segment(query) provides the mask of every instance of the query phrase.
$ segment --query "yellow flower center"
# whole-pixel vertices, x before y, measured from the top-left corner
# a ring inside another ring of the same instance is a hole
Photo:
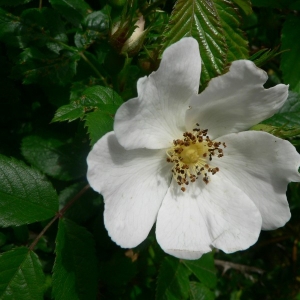
[[[193,132],[187,132],[183,133],[183,139],[178,139],[173,141],[173,146],[167,150],[167,161],[173,164],[172,172],[174,177],[178,184],[182,186],[180,190],[185,191],[189,182],[195,182],[198,176],[201,176],[203,181],[208,184],[210,180],[209,174],[214,175],[219,171],[219,167],[211,167],[209,164],[213,157],[221,158],[224,154],[221,146],[226,149],[226,144],[224,143],[211,141],[207,134],[209,130],[200,130],[199,124],[195,124],[199,127],[193,129]]]

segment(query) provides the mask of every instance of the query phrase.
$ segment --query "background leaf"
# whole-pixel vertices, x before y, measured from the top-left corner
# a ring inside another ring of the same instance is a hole
[[[224,31],[224,33],[228,49],[227,56],[227,63],[231,62],[235,60],[243,59],[247,59],[249,57],[248,50],[248,42],[245,36],[245,34],[240,28],[240,16],[238,15],[238,11],[233,5],[230,1],[224,0],[214,0],[215,6],[217,11],[220,18],[220,22]]]
[[[78,224],[81,224],[86,222],[92,217],[102,213],[100,206],[104,201],[100,195],[93,192],[92,189],[90,189],[79,199],[65,212],[64,216],[69,219]],[[71,200],[86,186],[87,182],[80,182],[69,186],[60,192],[59,197],[59,204],[61,209]]]
[[[181,261],[175,258],[167,256],[164,260],[161,266],[158,277],[157,282],[157,289],[156,298],[157,300],[166,299],[170,300],[183,299],[187,299],[189,292],[189,278],[190,272],[184,265]]]
[[[83,227],[77,225],[71,221],[64,218],[59,220],[58,232],[56,240],[56,258],[53,270],[53,295],[56,300],[77,300],[96,299],[97,285],[97,261],[95,253],[94,242],[90,233]]]
[[[212,253],[207,253],[209,254],[204,254],[200,259],[196,260],[183,260],[184,265],[205,285],[210,288],[214,288],[217,282],[216,272],[214,264],[214,259]]]
[[[13,225],[21,225],[43,220],[53,217],[57,210],[58,206],[57,195],[51,184],[38,171],[27,166],[23,162],[11,159],[1,155],[0,160],[0,226],[6,227]]]
[[[90,136],[91,144],[92,145],[93,145],[104,135],[108,132],[113,131],[113,117],[110,115],[102,111],[98,110],[97,111],[90,113],[86,116],[86,123],[85,123],[88,128],[88,132]]]
[[[91,9],[90,7],[85,1],[81,0],[50,0],[51,5],[56,9],[68,20],[76,26],[78,26],[80,22],[84,19],[85,15],[86,16],[93,11]]]
[[[282,59],[280,67],[283,73],[283,78],[285,82],[290,84],[290,89],[296,92],[300,93],[300,62],[299,58],[300,48],[300,43],[294,41],[297,41],[300,35],[300,18],[296,16],[289,15],[286,20],[283,27],[282,32],[282,43],[281,50],[289,50],[289,51],[282,53]]]
[[[52,177],[62,180],[69,180],[76,179],[85,175],[86,170],[86,166],[84,154],[80,148],[80,146],[70,141],[66,142],[63,137],[60,137],[59,134],[53,135],[48,134],[43,136],[35,135],[25,137],[22,141],[21,151],[26,160],[42,172]]]
[[[39,82],[45,84],[50,81],[52,83],[56,84],[63,85],[69,82],[73,77],[76,73],[77,67],[77,63],[80,58],[78,54],[73,52],[67,51],[62,52],[58,55],[55,53],[45,50],[41,51],[40,49],[33,47],[27,48],[20,54],[19,59],[19,65],[15,69],[15,73],[20,75],[23,79],[23,83],[27,84]]]
[[[215,296],[213,292],[211,291],[206,287],[204,285],[197,282],[192,282],[194,281],[190,282],[190,295],[191,295],[190,299],[193,300],[214,300],[215,298]]]
[[[40,300],[44,299],[43,295],[44,289],[44,283],[45,279],[41,264],[36,254],[25,247],[21,247],[5,253],[0,256],[0,299]]]
[[[290,91],[288,97],[286,101],[282,107],[275,115],[268,119],[263,122],[263,123],[268,124],[275,126],[292,127],[296,127],[300,128],[300,94],[296,93]]]
[[[63,121],[72,121],[76,119],[84,116],[84,113],[95,109],[99,109],[102,112],[111,116],[114,115],[117,109],[123,102],[122,98],[114,91],[110,88],[96,85],[97,86],[90,87],[86,89],[82,92],[76,93],[76,95],[72,97],[72,101],[73,100],[70,104],[60,107],[57,111],[52,121],[52,122]]]

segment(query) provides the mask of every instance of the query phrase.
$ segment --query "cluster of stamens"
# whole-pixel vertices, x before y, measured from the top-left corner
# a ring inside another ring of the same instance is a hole
[[[173,141],[173,146],[167,150],[167,162],[174,163],[172,170],[173,176],[179,185],[182,186],[181,189],[184,193],[189,182],[195,182],[198,177],[202,177],[203,183],[208,184],[210,180],[210,174],[213,175],[220,171],[218,167],[210,167],[209,162],[215,157],[220,158],[224,156],[222,147],[227,148],[225,143],[211,141],[208,135],[208,129],[200,130],[198,122],[192,132],[183,132],[183,139],[178,139]]]

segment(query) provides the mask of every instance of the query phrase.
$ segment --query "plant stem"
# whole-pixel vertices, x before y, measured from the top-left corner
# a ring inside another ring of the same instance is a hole
[[[98,76],[104,83],[107,87],[108,85],[108,84],[106,80],[98,70],[90,61],[84,54],[83,52],[79,52],[80,55],[83,59],[94,71]]]
[[[28,248],[30,249],[28,250],[33,251],[36,245],[40,239],[51,226],[57,219],[62,218],[65,212],[90,188],[90,186],[88,183],[84,188],[69,201],[53,218],[44,228],[38,235]]]

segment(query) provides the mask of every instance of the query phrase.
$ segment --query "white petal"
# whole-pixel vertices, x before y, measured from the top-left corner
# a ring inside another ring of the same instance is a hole
[[[264,132],[250,131],[232,134],[221,137],[219,141],[225,142],[227,146],[224,153],[224,157],[217,159],[213,159],[214,164],[220,168],[220,175],[230,179],[232,183],[244,191],[252,200],[258,208],[262,216],[263,222],[263,229],[268,230],[275,229],[284,225],[290,219],[290,212],[288,203],[286,197],[287,184],[292,181],[300,182],[300,177],[298,171],[300,164],[300,156],[289,142],[278,138]]]
[[[188,108],[190,97],[198,92],[201,64],[198,44],[194,38],[184,38],[165,50],[159,69],[148,77],[144,77],[139,80],[137,85],[138,91],[138,98],[131,99],[122,105],[118,110],[115,117],[114,129],[118,140],[123,147],[127,149],[143,148],[156,149],[169,148],[174,138],[181,137],[185,129],[185,113]]]
[[[196,182],[189,185],[184,193],[181,191],[177,184],[173,181],[163,202],[158,214],[156,228],[156,234],[158,242],[164,251],[179,258],[188,259],[197,259],[203,254],[210,251],[212,246],[220,249],[227,253],[245,249],[257,241],[261,227],[261,217],[257,208],[244,192],[231,184],[229,180],[221,180],[215,175],[207,185],[199,178]]]
[[[264,89],[263,85],[267,79],[267,74],[262,70],[256,67],[253,62],[245,60],[240,60],[232,63],[229,72],[211,80],[207,88],[199,95],[193,97],[190,103],[191,109],[187,111],[186,118],[187,130],[194,128],[196,123],[199,123],[202,129],[209,129],[208,133],[211,138],[215,138],[230,133],[243,131],[248,129],[252,126],[270,117],[279,110],[287,98],[288,94],[288,86],[280,84],[269,89]]]
[[[89,182],[93,189],[103,195],[105,203],[104,222],[110,236],[116,243],[125,248],[129,248],[134,247],[141,243],[147,236],[156,219],[157,213],[163,199],[170,183],[171,172],[169,163],[165,161],[165,152],[162,150],[156,150],[140,149],[126,151],[118,142],[113,132],[110,132],[100,139],[94,146],[87,159],[88,165],[88,172],[87,177]]]

